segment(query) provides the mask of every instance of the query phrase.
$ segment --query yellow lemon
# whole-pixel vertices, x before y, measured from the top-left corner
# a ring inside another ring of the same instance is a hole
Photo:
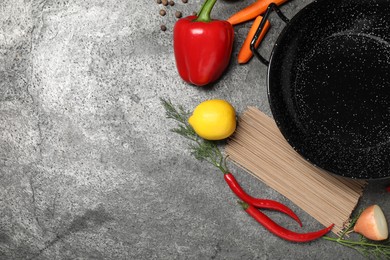
[[[236,127],[236,117],[235,110],[231,104],[224,100],[214,99],[212,100],[208,100],[201,103],[195,108],[192,114],[188,120],[189,123],[197,134],[201,137],[208,140],[221,140],[226,138],[230,136],[235,131]]]

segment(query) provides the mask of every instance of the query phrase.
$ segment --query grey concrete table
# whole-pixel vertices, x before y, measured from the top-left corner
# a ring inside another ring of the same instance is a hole
[[[178,0],[174,6],[164,7],[168,14],[160,17],[159,12],[163,7],[152,0],[1,0],[0,8],[0,259],[358,259],[363,257],[357,252],[323,240],[307,244],[296,244],[283,241],[267,232],[236,205],[236,199],[227,187],[220,173],[211,166],[194,160],[187,150],[187,142],[169,131],[176,124],[166,119],[159,98],[165,97],[192,110],[201,101],[212,98],[222,98],[231,102],[240,114],[249,106],[255,106],[270,115],[266,94],[266,67],[255,60],[244,66],[237,65],[235,57],[250,25],[246,24],[235,27],[236,38],[231,65],[225,75],[212,88],[204,89],[189,86],[180,79],[176,71],[172,45],[172,28],[176,20],[175,11],[181,11],[185,17],[200,8],[201,0],[190,0],[186,5]],[[321,226],[311,217],[280,195],[235,166],[230,166],[244,187],[252,194],[281,201],[294,209],[305,223],[304,232],[316,229]],[[389,202],[381,190],[383,183],[376,182],[369,185],[359,207],[375,203],[382,205],[389,215]],[[219,0],[213,13],[215,18],[224,19],[254,1],[229,1]],[[275,40],[284,25],[275,16],[271,16],[272,27],[260,50],[265,55],[269,55]],[[283,6],[286,15],[290,18],[311,0],[295,0]],[[281,214],[271,213],[271,217],[291,229],[297,225]],[[166,32],[160,30],[160,24],[166,24]]]

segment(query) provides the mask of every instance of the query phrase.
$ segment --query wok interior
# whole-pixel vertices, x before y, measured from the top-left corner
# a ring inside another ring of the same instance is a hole
[[[364,178],[378,178],[390,176],[388,163],[390,130],[390,1],[342,1],[324,0],[312,3],[295,16],[279,38],[271,58],[268,82],[271,108],[275,119],[282,132],[295,149],[312,162],[332,172],[349,177]]]

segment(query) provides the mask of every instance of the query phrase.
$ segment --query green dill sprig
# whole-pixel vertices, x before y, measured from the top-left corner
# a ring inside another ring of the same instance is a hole
[[[161,102],[165,110],[166,118],[175,120],[179,125],[175,128],[171,129],[171,131],[178,134],[187,139],[191,141],[191,143],[189,146],[191,153],[197,160],[204,161],[210,163],[215,166],[219,169],[224,173],[228,173],[229,171],[226,165],[226,157],[222,153],[219,148],[217,142],[206,140],[197,135],[194,130],[188,122],[188,118],[190,117],[191,113],[187,111],[181,106],[175,107],[171,101],[161,98]]]
[[[384,241],[375,241],[369,240],[363,236],[359,234],[358,239],[354,240],[346,236],[352,232],[355,224],[361,213],[360,211],[355,217],[351,219],[350,223],[345,227],[339,237],[335,238],[327,236],[324,236],[323,239],[334,242],[347,247],[353,249],[357,251],[361,254],[366,257],[372,257],[376,259],[390,259],[390,240],[388,239]]]

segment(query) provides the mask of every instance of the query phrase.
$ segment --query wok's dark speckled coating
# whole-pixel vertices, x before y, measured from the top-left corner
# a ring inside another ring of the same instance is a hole
[[[324,0],[313,2],[295,16],[281,34],[272,53],[268,73],[269,98],[273,115],[281,131],[291,145],[304,157],[316,165],[336,174],[353,178],[376,179],[390,176],[390,42],[390,1],[380,0],[345,1]]]

